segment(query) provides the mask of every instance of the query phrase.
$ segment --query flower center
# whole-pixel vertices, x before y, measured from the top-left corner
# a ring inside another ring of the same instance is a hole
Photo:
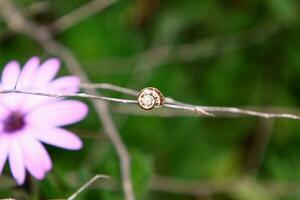
[[[12,133],[17,131],[23,129],[25,125],[25,122],[24,117],[22,113],[18,112],[14,111],[16,112],[11,112],[3,122],[4,126],[4,132],[8,133]]]

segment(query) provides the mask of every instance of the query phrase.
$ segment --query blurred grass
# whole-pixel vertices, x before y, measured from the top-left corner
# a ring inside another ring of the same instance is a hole
[[[180,100],[198,104],[228,106],[273,106],[298,108],[300,103],[300,25],[300,3],[295,0],[251,0],[206,0],[202,1],[188,0],[156,1],[148,0],[121,0],[111,7],[58,34],[56,38],[72,50],[82,64],[93,82],[106,82],[138,89],[148,86],[157,86],[165,94]],[[138,200],[147,199],[161,200],[166,199],[182,200],[197,199],[235,200],[300,199],[292,194],[276,195],[259,184],[259,180],[286,181],[300,182],[300,164],[299,160],[300,128],[299,122],[287,120],[276,120],[267,150],[257,174],[258,183],[231,189],[235,192],[221,192],[208,197],[198,198],[188,195],[171,194],[151,191],[151,181],[156,173],[185,180],[223,180],[229,178],[238,178],[246,174],[245,166],[253,136],[259,132],[257,119],[249,118],[209,119],[182,117],[170,118],[130,116],[114,112],[114,118],[123,138],[131,153],[134,187]],[[95,140],[84,138],[85,146],[82,151],[69,152],[49,147],[54,163],[54,169],[43,182],[36,182],[38,186],[36,198],[45,199],[66,197],[87,180],[97,173],[108,174],[120,186],[120,177],[117,157],[107,139]],[[182,44],[201,45],[206,38],[218,38],[216,49],[212,56],[195,55],[195,59],[184,61],[175,56],[151,66],[149,60],[137,56],[149,49],[166,45],[173,49]],[[11,32],[0,38],[0,62],[2,67],[10,59],[17,59],[23,63],[34,54],[45,58],[49,57],[37,43],[26,37]],[[83,0],[64,1],[54,0],[49,2],[49,8],[46,12],[30,17],[39,23],[46,25],[89,1]],[[266,31],[263,25],[249,38],[244,38],[235,44],[235,36],[265,23],[278,27],[272,36],[256,44],[245,45]],[[78,199],[102,199],[106,200],[123,199],[120,190],[97,189],[93,188],[80,195]],[[71,128],[97,133],[101,127],[92,108],[90,115],[84,122]],[[23,189],[9,188],[3,189],[0,184],[0,197],[13,196]],[[29,0],[17,0],[18,5],[24,9],[37,1]],[[224,53],[220,50],[234,44],[242,48]],[[8,30],[0,19],[0,32]],[[69,73],[64,69],[61,74]],[[30,199],[35,197],[30,192]],[[227,36],[233,36],[227,41]],[[143,77],[150,72],[149,77]]]

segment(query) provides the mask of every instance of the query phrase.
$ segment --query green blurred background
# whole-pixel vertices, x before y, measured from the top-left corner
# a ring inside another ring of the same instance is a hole
[[[55,39],[67,46],[78,59],[93,82],[106,82],[138,90],[147,86],[156,86],[166,95],[182,101],[203,105],[234,106],[241,107],[248,106],[275,111],[284,107],[296,113],[300,103],[300,2],[296,0],[125,0],[119,0],[106,9],[75,24],[65,30],[59,31],[52,27],[51,31],[56,32]],[[204,118],[192,116],[159,116],[159,112],[147,117],[138,109],[125,105],[110,104],[114,120],[130,152],[132,159],[132,173],[135,194],[137,200],[262,200],[289,200],[300,199],[300,123],[292,120],[266,120],[248,117],[228,118]],[[16,197],[20,199],[52,199],[64,198],[70,195],[92,176],[99,173],[113,177],[108,181],[99,181],[78,197],[78,199],[91,199],[116,200],[123,199],[118,160],[114,150],[109,141],[102,132],[97,116],[91,106],[89,117],[78,125],[67,127],[81,136],[85,144],[83,150],[74,152],[66,151],[47,146],[53,160],[54,168],[44,180],[40,182],[33,180],[25,187],[16,187],[7,168],[0,178],[0,197]],[[23,63],[33,55],[38,55],[45,59],[50,57],[37,42],[30,38],[9,30],[4,20],[0,19],[0,62],[2,66],[11,59],[16,59]],[[54,0],[49,1],[17,0],[15,2],[28,18],[39,24],[49,27],[54,21],[91,1],[81,0],[66,1]],[[105,91],[104,95],[126,98],[126,96]],[[64,65],[60,75],[69,73]],[[167,110],[161,114],[169,114]]]

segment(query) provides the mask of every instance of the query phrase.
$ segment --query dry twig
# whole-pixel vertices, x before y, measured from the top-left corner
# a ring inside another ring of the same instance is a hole
[[[94,177],[87,182],[81,187],[73,194],[67,199],[69,200],[73,200],[84,190],[92,184],[92,183],[101,178],[107,179],[110,177],[103,175],[95,175]]]
[[[275,118],[284,118],[291,119],[300,120],[300,116],[286,113],[268,113],[260,112],[249,110],[241,109],[233,107],[223,107],[205,106],[201,106],[184,103],[176,101],[171,98],[167,97],[164,106],[171,109],[175,109],[184,110],[196,113],[205,116],[214,116],[210,112],[216,113],[221,112],[219,113],[235,114],[240,116],[243,115],[254,116],[268,119]],[[15,93],[32,95],[45,96],[56,98],[61,98],[74,97],[92,99],[96,100],[112,102],[126,104],[138,104],[137,100],[115,98],[103,96],[91,95],[83,93],[54,93],[34,91],[29,91],[22,90],[12,89],[10,90],[4,90],[0,91],[0,93],[4,94]],[[121,90],[121,87],[112,85],[112,90],[115,90],[117,88],[118,91],[125,91],[126,87]],[[104,84],[107,90],[109,85],[110,84]],[[131,89],[127,89],[130,93]],[[224,116],[230,116],[229,114]],[[133,90],[132,93],[133,95]]]
[[[172,98],[166,96],[165,101],[167,104],[164,106],[170,108],[186,110],[196,112],[203,112],[205,113],[201,113],[209,116],[211,112],[212,113],[217,117],[218,116],[228,117],[229,116],[239,116],[243,115],[250,116],[254,116],[268,119],[273,118],[284,118],[300,120],[300,116],[292,114],[286,113],[276,113],[260,112],[252,110],[244,109],[233,107],[206,106],[202,106],[194,105],[177,101]],[[121,87],[106,83],[96,83],[92,84],[88,83],[84,83],[80,85],[83,88],[87,88],[102,89],[109,90],[122,93],[127,95],[136,96],[139,92],[131,89]]]
[[[101,96],[91,95],[83,93],[64,93],[60,94],[58,93],[54,93],[35,91],[28,91],[22,90],[12,89],[10,90],[2,90],[1,89],[0,94],[13,94],[11,93],[24,94],[31,95],[44,96],[56,98],[66,98],[71,97],[84,98],[96,100],[112,102],[118,103],[129,104],[138,104],[137,100],[125,99],[116,98]],[[195,106],[176,105],[174,104],[166,104],[163,106],[170,108],[189,111],[204,115],[211,116],[213,116],[211,114],[206,112],[205,110],[199,109]]]

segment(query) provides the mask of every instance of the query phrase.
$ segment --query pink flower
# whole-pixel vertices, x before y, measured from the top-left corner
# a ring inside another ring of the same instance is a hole
[[[26,170],[38,180],[42,180],[52,167],[51,158],[42,143],[48,144],[62,148],[72,150],[80,149],[82,145],[81,139],[71,132],[60,127],[62,126],[72,124],[82,120],[87,114],[88,110],[87,106],[79,101],[71,100],[60,100],[48,97],[19,94],[0,94],[0,175],[8,158],[10,167],[13,176],[19,185],[24,184],[25,178]],[[7,64],[3,71],[0,86],[1,90],[14,88],[17,81],[17,90],[28,90],[54,92],[60,93],[63,92],[78,92],[79,80],[76,76],[65,76],[60,78],[54,79],[60,67],[60,63],[58,59],[54,58],[47,60],[41,64],[39,58],[33,56],[25,65],[21,71],[20,66],[17,61],[12,61]]]

